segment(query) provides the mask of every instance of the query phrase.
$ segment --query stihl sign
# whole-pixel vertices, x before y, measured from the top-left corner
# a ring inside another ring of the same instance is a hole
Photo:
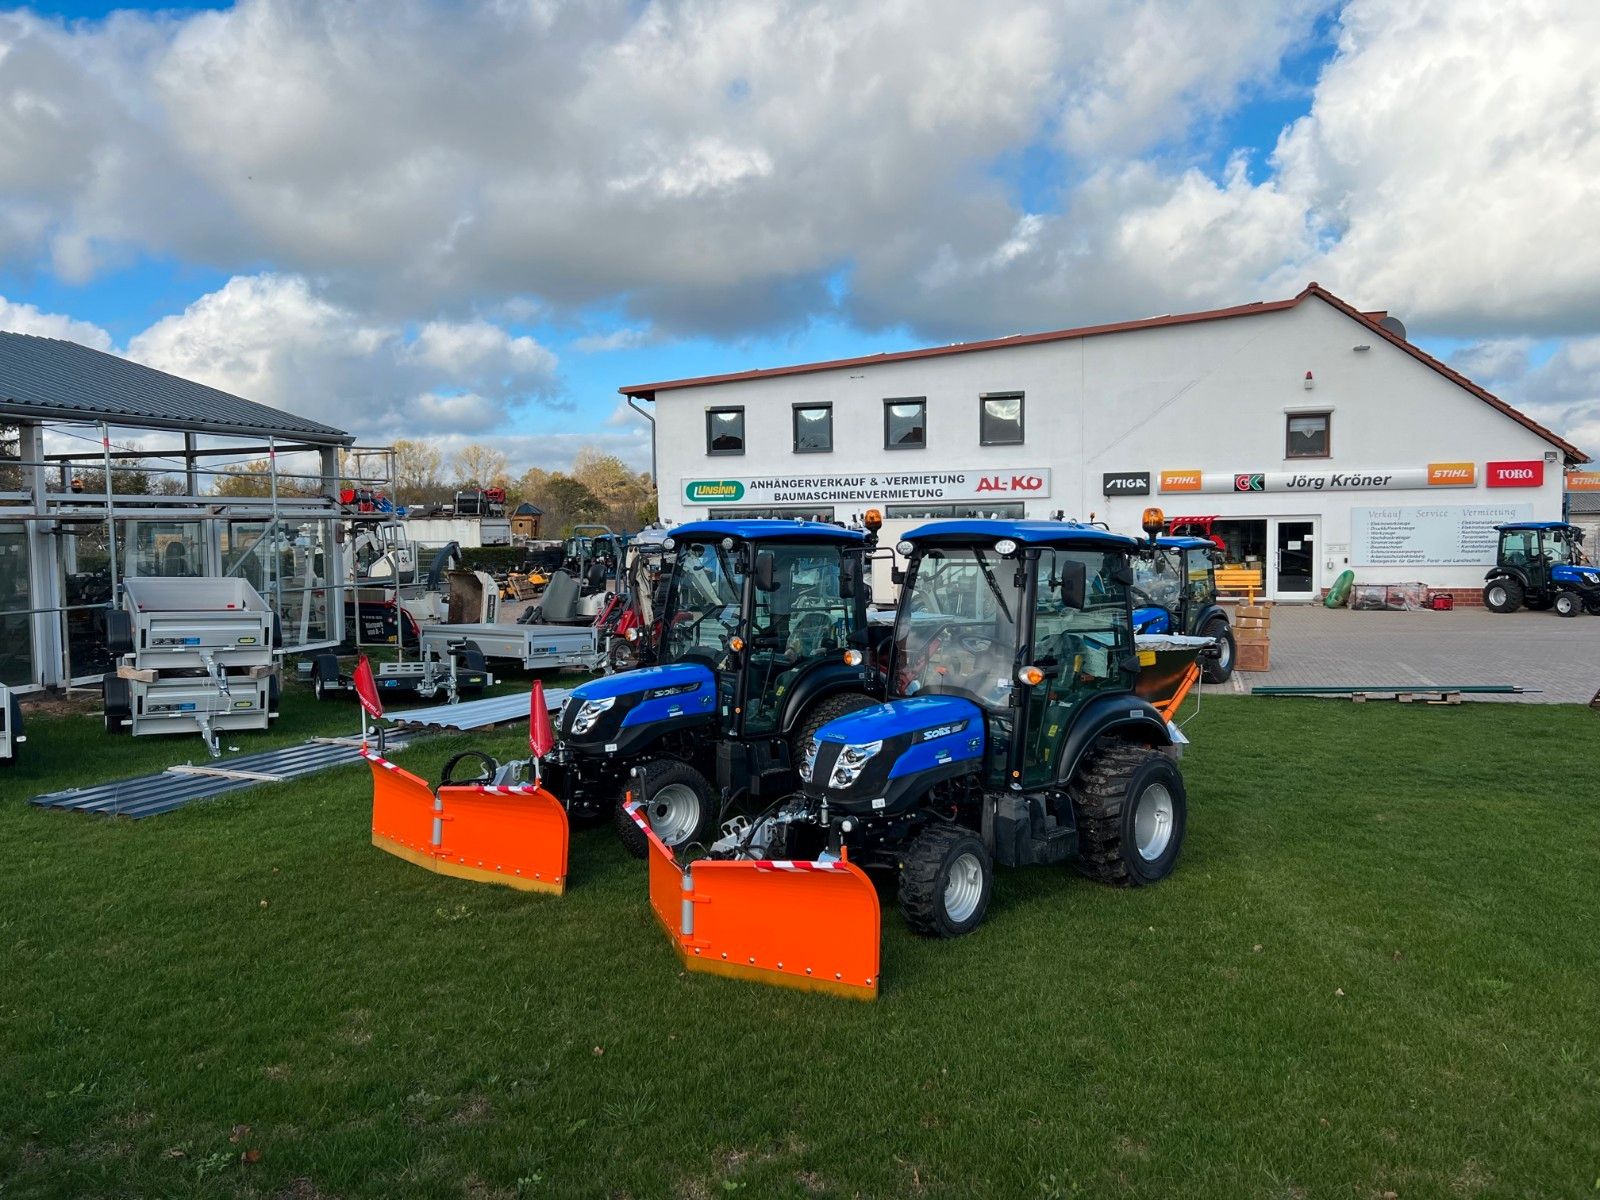
[[[1544,464],[1542,460],[1524,460],[1522,461],[1490,462],[1486,464],[1486,485],[1491,488],[1542,487],[1544,480]]]

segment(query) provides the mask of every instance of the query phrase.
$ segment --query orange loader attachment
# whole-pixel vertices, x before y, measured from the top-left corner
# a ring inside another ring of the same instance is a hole
[[[863,870],[846,861],[736,860],[698,860],[683,868],[651,829],[640,805],[631,801],[627,810],[649,840],[649,893],[651,906],[687,970],[873,1001],[878,994],[881,918],[877,892]]]
[[[372,843],[379,848],[429,870],[478,882],[497,883],[523,890],[563,894],[568,871],[569,827],[564,806],[538,783],[501,786],[479,784],[443,786],[435,792],[425,781],[372,752],[363,751],[371,766],[374,785]]]

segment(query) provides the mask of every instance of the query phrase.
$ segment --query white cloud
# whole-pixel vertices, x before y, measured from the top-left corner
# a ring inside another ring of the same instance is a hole
[[[399,325],[368,318],[327,298],[302,277],[266,274],[239,277],[130,339],[129,356],[155,367],[354,432],[368,441],[449,433],[481,435],[503,427],[519,407],[554,395],[556,357],[535,341],[481,320],[428,322],[411,336]]]
[[[1600,335],[1562,341],[1549,356],[1536,363],[1532,344],[1526,339],[1491,340],[1466,347],[1450,355],[1448,363],[1591,455],[1600,454]]]
[[[93,323],[77,320],[67,316],[43,312],[32,304],[16,303],[0,296],[0,330],[72,341],[97,350],[112,350],[112,340],[108,332]]]

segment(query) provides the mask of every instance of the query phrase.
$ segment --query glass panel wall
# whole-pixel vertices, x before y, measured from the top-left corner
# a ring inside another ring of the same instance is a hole
[[[25,686],[35,681],[33,642],[28,611],[31,606],[30,557],[26,526],[21,523],[0,523],[0,683],[12,686]]]

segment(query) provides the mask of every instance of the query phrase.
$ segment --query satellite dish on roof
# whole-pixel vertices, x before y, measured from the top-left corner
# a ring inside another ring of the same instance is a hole
[[[1378,323],[1381,328],[1401,340],[1406,340],[1407,332],[1403,323],[1397,318],[1391,315],[1385,315]]]

